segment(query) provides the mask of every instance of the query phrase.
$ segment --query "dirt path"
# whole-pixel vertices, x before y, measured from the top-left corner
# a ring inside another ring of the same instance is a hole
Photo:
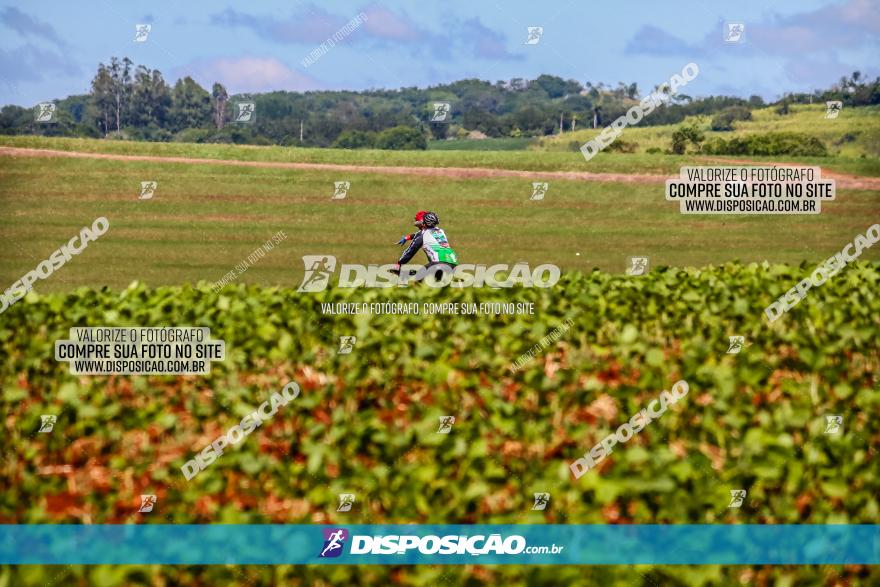
[[[226,160],[170,156],[126,155],[9,147],[0,145],[0,156],[21,157],[57,157],[112,160],[119,161],[220,165],[247,167],[360,172],[400,175],[412,175],[437,177],[466,178],[516,177],[534,179],[555,179],[581,181],[644,184],[662,184],[670,177],[663,175],[582,172],[576,171],[532,171],[485,168],[437,167],[403,167],[284,162]],[[857,177],[823,172],[823,176],[836,178],[838,188],[851,189],[880,190],[880,178]],[[763,165],[768,164],[727,159],[718,162]]]
[[[851,189],[877,190],[880,189],[880,178],[855,176],[834,172],[823,168],[820,173],[823,179],[835,179],[837,183],[837,187]],[[699,157],[700,160],[710,163],[725,165],[735,165],[764,166],[771,165],[779,167],[805,167],[805,165],[796,163],[786,162],[760,162],[746,159],[732,158]]]

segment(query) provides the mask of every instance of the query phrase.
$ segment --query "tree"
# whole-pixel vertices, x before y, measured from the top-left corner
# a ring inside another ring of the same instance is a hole
[[[734,130],[733,122],[740,120],[750,120],[752,117],[751,111],[747,108],[742,106],[734,106],[724,110],[715,116],[711,122],[711,130],[716,131],[730,131]]]
[[[564,96],[566,93],[567,85],[564,79],[556,76],[546,75],[541,75],[535,80],[534,84],[543,89],[550,98],[558,98]]]
[[[749,106],[753,108],[761,108],[765,106],[764,100],[758,95],[751,95],[748,100]]]
[[[448,134],[449,127],[449,123],[430,123],[430,129],[433,139],[438,140],[442,140],[446,138]]]
[[[490,112],[485,110],[475,109],[464,111],[462,118],[462,126],[468,130],[478,130],[490,136],[499,136],[500,130],[500,125],[497,117]]]
[[[225,110],[228,99],[228,94],[224,86],[219,83],[214,83],[212,90],[213,116],[213,120],[216,127],[219,131],[223,128],[225,121]]]
[[[115,108],[115,101],[113,87],[113,81],[109,69],[103,64],[99,64],[98,71],[91,84],[92,90],[91,96],[90,113],[91,117],[95,120],[101,131],[104,135],[110,132],[111,122]]]
[[[207,126],[211,121],[212,114],[211,97],[209,93],[190,77],[186,77],[176,82],[172,92],[172,102],[169,115],[171,129],[176,132],[188,128],[199,128]]]
[[[631,99],[639,99],[639,91],[637,83],[633,82],[627,88],[627,97]]]
[[[34,118],[32,110],[12,105],[5,105],[0,112],[0,134],[19,134],[26,128],[32,124]]]
[[[133,88],[131,96],[130,122],[137,127],[146,127],[152,125],[156,127],[163,127],[166,122],[167,113],[171,103],[170,89],[164,80],[161,73],[157,70],[150,70],[143,66],[139,66],[135,72]]]
[[[124,118],[128,115],[129,99],[132,88],[131,67],[134,63],[126,56],[121,62],[117,57],[112,57],[110,65],[108,69],[111,80],[111,90],[113,99],[116,131],[120,132],[122,127]]]
[[[374,148],[376,140],[376,133],[369,131],[349,130],[341,133],[332,145],[335,148],[351,149],[366,148]]]
[[[684,154],[689,143],[693,145],[698,152],[700,145],[706,136],[694,125],[689,126],[681,126],[672,134],[672,152],[679,155]]]
[[[403,150],[423,150],[427,149],[427,141],[423,133],[416,129],[404,126],[398,126],[379,133],[376,142],[376,147],[380,149]]]

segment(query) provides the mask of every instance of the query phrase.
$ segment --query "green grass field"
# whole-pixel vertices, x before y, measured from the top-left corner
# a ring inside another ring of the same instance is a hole
[[[486,138],[488,139],[476,140],[461,139],[451,140],[431,140],[428,144],[428,149],[434,151],[464,150],[465,151],[510,151],[525,150],[536,143],[536,140],[531,138]]]
[[[113,140],[50,138],[35,136],[0,136],[0,146],[4,146],[102,153],[270,162],[291,162],[379,166],[491,168],[534,171],[580,171],[598,173],[630,173],[676,175],[682,165],[704,165],[725,159],[716,155],[710,158],[693,155],[682,156],[640,153],[630,154],[602,152],[587,163],[580,152],[562,151],[507,151],[445,150],[413,151],[356,150],[215,144],[159,143]],[[786,157],[785,162],[820,166],[831,171],[862,176],[880,177],[880,157]],[[772,162],[772,157],[752,157],[755,162]],[[655,127],[670,135],[675,127]]]
[[[752,111],[752,119],[748,121],[738,121],[734,123],[735,130],[728,132],[714,132],[710,130],[711,116],[689,117],[683,124],[695,123],[705,131],[707,140],[717,137],[728,139],[753,133],[784,132],[804,133],[818,138],[823,141],[832,155],[848,159],[865,157],[880,158],[880,106],[844,108],[836,119],[824,119],[825,105],[792,105],[788,115],[777,114],[775,107],[761,109]],[[664,151],[670,149],[672,133],[679,125],[648,126],[637,125],[625,128],[622,140],[637,143],[636,153],[643,153],[650,148],[658,148]],[[572,141],[583,143],[595,137],[601,131],[588,129],[543,139],[540,148],[551,151],[568,150]],[[606,125],[614,121],[607,120]]]
[[[298,284],[303,254],[331,254],[348,263],[395,263],[400,252],[394,241],[412,229],[411,218],[417,209],[434,209],[464,263],[554,263],[566,270],[622,272],[630,255],[648,255],[653,266],[704,266],[732,260],[787,263],[816,262],[830,256],[880,218],[880,192],[840,190],[836,201],[826,203],[820,216],[683,216],[675,203],[664,201],[663,186],[553,180],[544,201],[530,201],[531,183],[543,177],[475,179],[389,175],[376,173],[236,167],[221,165],[98,160],[0,157],[0,212],[4,219],[1,237],[6,252],[0,260],[0,278],[7,287],[99,216],[107,216],[112,226],[107,234],[38,286],[42,291],[65,290],[79,286],[123,286],[138,279],[152,286],[218,280],[277,231],[284,230],[289,237],[239,279],[244,282],[286,286]],[[13,142],[51,146],[86,147],[91,150],[185,154],[194,157],[277,155],[277,151],[244,147],[146,144],[28,139]],[[138,201],[141,180],[159,181],[155,198]],[[332,200],[333,181],[348,180],[352,185],[346,200]],[[870,248],[864,258],[878,258],[880,251]],[[536,159],[563,154],[529,153]],[[419,153],[424,157],[452,154]],[[492,153],[495,157],[522,153]]]

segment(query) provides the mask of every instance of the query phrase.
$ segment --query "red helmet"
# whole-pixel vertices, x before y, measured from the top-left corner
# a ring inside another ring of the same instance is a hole
[[[439,225],[439,218],[434,212],[428,211],[419,211],[415,217],[415,223],[417,227],[424,228],[432,228]]]

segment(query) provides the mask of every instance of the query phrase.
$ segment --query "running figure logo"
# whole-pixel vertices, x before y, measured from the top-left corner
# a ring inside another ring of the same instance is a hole
[[[534,45],[538,44],[543,34],[544,28],[541,26],[534,27],[527,27],[527,39],[524,44],[529,45]]]
[[[455,421],[455,416],[443,416],[439,417],[440,425],[437,432],[443,434],[449,434]]]
[[[729,347],[726,354],[738,354],[741,350],[744,344],[745,338],[744,336],[729,336]]]
[[[840,415],[833,415],[829,416],[826,416],[826,426],[824,434],[841,434],[843,425],[843,417]]]
[[[152,511],[157,499],[157,495],[141,495],[141,504],[138,512],[144,513],[148,513]]]
[[[549,182],[532,182],[533,190],[530,200],[543,200],[549,188]]]
[[[323,529],[324,541],[322,550],[318,558],[331,558],[340,556],[342,554],[344,545],[349,536],[348,530],[342,529]]]
[[[738,489],[730,490],[731,500],[727,508],[740,508],[747,494],[747,490]]]
[[[339,504],[337,512],[347,512],[351,510],[356,498],[355,494],[339,494]]]
[[[138,200],[147,200],[152,199],[157,188],[157,181],[142,181],[140,194]]]
[[[341,336],[339,345],[338,354],[350,354],[352,351],[357,341],[357,337],[353,336]]]
[[[338,181],[334,183],[334,193],[331,199],[343,199],[347,197],[347,192],[351,186],[351,181]]]
[[[254,121],[255,113],[255,102],[251,101],[244,101],[235,103],[236,112],[234,122],[246,123],[250,123]]]
[[[450,112],[451,106],[449,102],[433,102],[434,111],[431,122],[448,122],[447,118]]]
[[[534,504],[531,509],[534,511],[540,511],[545,510],[549,502],[550,497],[550,493],[534,493]]]
[[[57,421],[57,416],[53,415],[41,415],[41,424],[38,433],[50,433],[54,428],[54,426]]]
[[[638,276],[643,275],[646,273],[648,266],[648,257],[630,257],[630,267],[627,268],[627,275],[634,276]]]
[[[738,43],[743,39],[745,27],[743,23],[732,23],[726,23],[724,39],[726,43]]]
[[[825,119],[837,119],[842,109],[843,105],[842,101],[826,101],[826,108]]]
[[[54,122],[54,118],[56,110],[56,104],[51,102],[44,102],[38,104],[35,109],[35,122]]]
[[[330,277],[335,270],[336,260],[335,256],[307,255],[302,257],[305,269],[304,279],[297,292],[317,292],[324,291],[329,284]]]
[[[136,24],[135,27],[136,31],[136,35],[133,42],[141,43],[146,41],[151,31],[151,24]]]

